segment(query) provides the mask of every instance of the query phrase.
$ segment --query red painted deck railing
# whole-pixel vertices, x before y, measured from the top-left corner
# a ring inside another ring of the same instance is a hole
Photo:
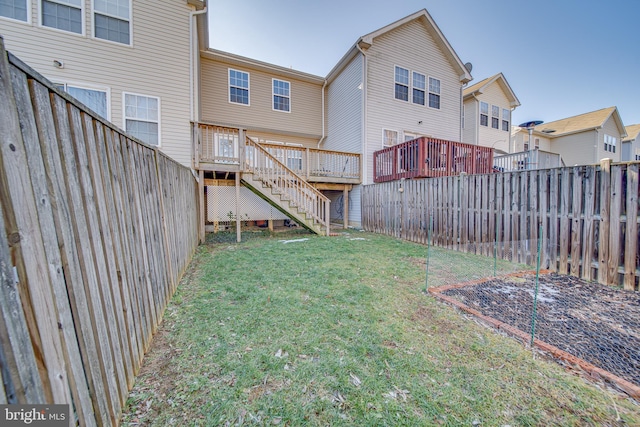
[[[444,140],[424,137],[415,139],[374,152],[374,183],[383,182],[407,178],[414,178],[437,177],[457,175],[463,172],[469,174],[492,173],[493,152],[491,148]]]

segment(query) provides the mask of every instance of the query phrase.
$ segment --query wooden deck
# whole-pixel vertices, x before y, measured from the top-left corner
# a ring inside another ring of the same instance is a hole
[[[374,152],[374,182],[378,183],[402,179],[416,178],[439,177],[457,175],[461,173],[474,174],[490,173],[492,169],[493,154],[491,148],[450,141],[424,137],[415,139]]]
[[[298,176],[310,183],[358,184],[362,183],[361,170],[361,154],[271,143],[258,144]],[[193,128],[194,158],[195,169],[207,171],[234,172],[245,172],[247,165],[251,165],[255,155],[255,151],[244,136],[244,132],[239,129],[200,123],[194,124]]]

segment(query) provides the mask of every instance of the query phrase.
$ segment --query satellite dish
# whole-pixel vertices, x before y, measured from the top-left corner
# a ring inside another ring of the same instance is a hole
[[[464,64],[464,66],[469,73],[471,73],[473,67],[471,63],[469,62],[468,62]]]

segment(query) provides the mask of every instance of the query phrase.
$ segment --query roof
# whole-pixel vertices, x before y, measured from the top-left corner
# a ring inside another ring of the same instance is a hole
[[[211,59],[233,65],[246,67],[261,71],[286,77],[319,84],[324,83],[324,78],[319,76],[272,64],[264,62],[254,59],[210,48],[200,52],[201,57]]]
[[[600,128],[613,116],[619,128],[622,135],[626,136],[625,129],[617,109],[618,108],[614,106],[594,111],[551,122],[540,124],[534,128],[534,132],[549,138],[555,138],[572,134]]]
[[[502,73],[499,73],[484,79],[468,87],[463,90],[463,99],[471,98],[481,94],[486,90],[486,88],[495,83],[499,85],[509,100],[511,107],[516,107],[521,105],[518,99]]]
[[[364,50],[368,49],[374,42],[376,38],[408,23],[418,20],[424,23],[428,30],[433,36],[435,41],[444,53],[458,73],[461,82],[466,83],[472,80],[472,76],[466,68],[435,22],[425,8],[421,10],[365,35],[361,36],[329,73],[327,76],[328,81],[333,80],[355,55]]]
[[[626,133],[627,131],[627,137],[623,140],[627,141],[638,139],[640,135],[640,124],[634,124],[625,127]]]

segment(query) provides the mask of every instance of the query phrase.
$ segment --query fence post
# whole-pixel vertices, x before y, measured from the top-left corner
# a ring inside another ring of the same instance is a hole
[[[533,306],[532,318],[531,339],[530,344],[532,348],[534,344],[535,330],[535,325],[537,313],[537,305],[539,286],[539,279],[541,251],[542,231],[542,225],[540,222],[539,227],[539,231],[538,235],[540,236],[537,243],[537,260],[536,267],[535,288]]]

